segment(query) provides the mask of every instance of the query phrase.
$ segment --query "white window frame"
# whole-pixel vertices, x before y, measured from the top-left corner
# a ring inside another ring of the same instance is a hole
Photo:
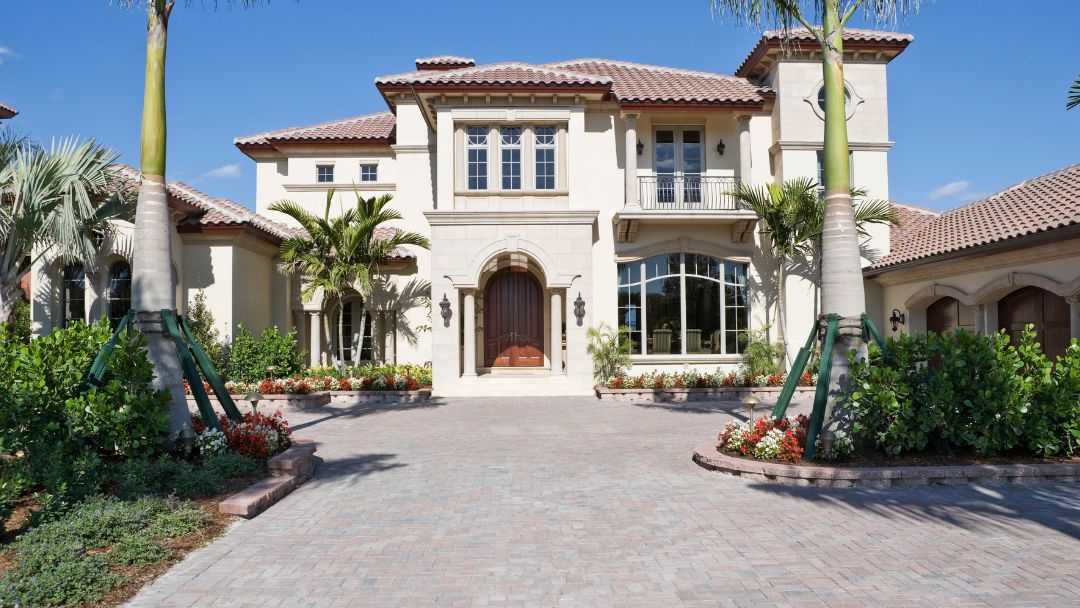
[[[490,132],[489,127],[478,125],[467,125],[464,130],[465,144],[465,185],[467,190],[474,191],[488,190],[490,186]],[[483,150],[484,156],[483,161],[473,161],[470,157],[473,151],[479,152]],[[475,178],[477,182],[475,186],[472,181],[473,177],[470,170],[474,166],[478,168]],[[482,175],[479,171],[482,167]],[[483,185],[479,184],[482,179]]]
[[[532,129],[534,150],[533,154],[534,184],[535,190],[540,191],[556,190],[558,186],[558,128],[554,125],[537,125]],[[541,176],[540,171],[541,164],[547,166],[550,161],[551,175],[545,175],[544,178],[550,177],[550,187],[540,185]],[[550,143],[541,143],[538,131],[541,129],[550,129],[551,133]],[[539,152],[551,150],[551,160],[541,162],[538,157]]]
[[[498,138],[500,166],[500,183],[502,191],[517,191],[522,190],[523,182],[523,154],[525,129],[518,125],[503,125],[498,128]],[[507,158],[508,153],[512,154],[516,152],[516,160]],[[515,187],[513,180],[518,180]],[[512,138],[516,135],[516,143]]]

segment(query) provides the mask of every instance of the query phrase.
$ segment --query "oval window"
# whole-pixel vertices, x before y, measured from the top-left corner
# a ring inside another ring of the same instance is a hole
[[[823,85],[818,92],[818,106],[824,113],[825,109],[825,91]],[[851,95],[846,85],[844,89],[845,99],[845,112],[850,111]]]

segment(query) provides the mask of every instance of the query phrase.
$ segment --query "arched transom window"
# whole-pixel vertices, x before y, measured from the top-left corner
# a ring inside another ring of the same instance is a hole
[[[719,355],[740,353],[749,324],[749,309],[746,285],[747,264],[693,253],[672,253],[649,257],[642,260],[618,265],[619,323],[629,328],[633,355]]]

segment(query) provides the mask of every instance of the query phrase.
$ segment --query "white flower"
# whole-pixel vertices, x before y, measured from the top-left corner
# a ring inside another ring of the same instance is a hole
[[[226,437],[222,431],[210,428],[206,428],[196,439],[196,444],[201,455],[205,457],[219,455],[228,451],[228,445]]]

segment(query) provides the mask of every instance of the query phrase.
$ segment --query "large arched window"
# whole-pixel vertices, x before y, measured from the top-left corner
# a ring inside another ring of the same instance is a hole
[[[107,315],[111,326],[115,329],[131,307],[131,282],[132,276],[130,264],[122,260],[110,265],[108,275],[108,283],[106,287]]]
[[[749,310],[746,286],[747,264],[691,253],[673,253],[654,256],[618,266],[619,303],[619,324],[628,326],[633,354],[658,355],[702,355],[739,353],[749,326]]]
[[[65,267],[62,272],[60,296],[61,306],[61,327],[66,327],[74,321],[85,321],[85,273],[82,265],[72,264]]]

